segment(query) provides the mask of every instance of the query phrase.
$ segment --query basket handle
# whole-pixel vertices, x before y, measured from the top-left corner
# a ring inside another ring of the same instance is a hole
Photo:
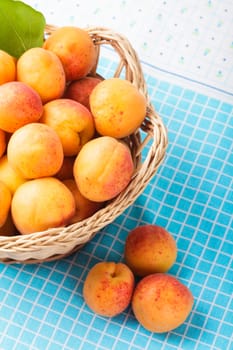
[[[125,70],[125,78],[133,83],[142,93],[148,97],[146,84],[144,78],[142,70],[137,53],[136,52],[129,41],[126,37],[107,28],[99,27],[90,27],[86,29],[96,46],[99,47],[102,45],[111,45],[118,54],[120,58],[120,61],[117,68],[115,73],[115,77],[119,77],[124,68]]]

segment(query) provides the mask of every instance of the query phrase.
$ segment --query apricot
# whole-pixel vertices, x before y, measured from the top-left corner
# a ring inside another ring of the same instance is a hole
[[[118,138],[123,138],[134,132],[142,123],[146,115],[146,98],[131,82],[118,78],[112,78],[104,80],[95,86],[90,95],[90,108],[93,115],[97,132],[102,135],[115,137]]]
[[[0,128],[0,159],[4,153],[6,149],[6,133],[2,130]]]
[[[9,189],[6,185],[6,184],[1,181],[0,182],[0,201],[1,205],[0,212],[0,227],[2,227],[5,223],[6,221],[10,210],[12,197],[11,193]]]
[[[89,96],[96,85],[102,81],[103,79],[96,77],[88,76],[72,82],[68,85],[68,86],[64,95],[64,97],[72,99],[82,104],[87,108],[90,110]]]
[[[76,183],[82,195],[92,201],[103,202],[111,199],[118,195],[121,191],[125,189],[129,182],[133,174],[134,166],[130,150],[126,144],[114,138],[107,136],[102,136],[87,142],[82,148],[76,158],[73,171]]]
[[[17,80],[26,83],[34,89],[40,96],[43,103],[47,102],[54,99],[59,98],[63,95],[65,88],[65,73],[62,64],[59,59],[54,53],[49,51],[42,48],[36,47],[37,48],[32,48],[23,53],[18,60],[17,65]]]
[[[77,154],[85,143],[93,137],[95,130],[93,118],[91,114],[87,108],[79,103],[73,100],[69,99],[57,99],[52,101],[51,101],[44,105],[44,112],[40,121],[41,122],[53,128],[57,133],[60,138],[63,147],[63,151],[65,156],[73,156]]]
[[[0,85],[8,82],[16,80],[16,59],[10,55],[6,52],[2,50],[0,50]]]
[[[32,123],[24,126],[17,130],[10,138],[7,149],[7,156],[10,164],[23,178],[28,179],[51,176],[57,173],[62,165],[64,156],[63,151],[62,144],[58,135],[50,126],[40,123]]]
[[[137,276],[145,276],[153,273],[160,272],[167,272],[175,262],[177,254],[176,242],[172,235],[162,227],[155,225],[150,225],[148,224],[146,225],[139,226],[130,231],[126,239],[125,246],[124,254],[126,263]]]
[[[12,167],[8,160],[7,155],[5,155],[1,158],[0,159],[0,181],[1,181],[6,184],[7,188],[8,187],[12,194],[15,192],[18,187],[26,181],[26,180],[16,169]]]
[[[75,203],[73,195],[67,187],[59,180],[53,177],[46,177],[42,178],[30,180],[21,185],[16,191],[12,199],[11,211],[13,220],[16,227],[21,234],[27,234],[48,229],[54,227],[65,226],[69,221],[75,212]]]
[[[190,313],[194,302],[193,296],[190,290],[183,284],[174,277],[164,273],[155,273],[142,278],[137,285],[134,291],[132,299],[132,309],[137,320],[144,328],[152,332],[159,333],[167,332],[172,330],[183,324]]]
[[[76,222],[80,221],[89,217],[99,210],[99,209],[103,207],[103,203],[99,202],[95,202],[91,201],[83,196],[80,192],[78,188],[74,179],[68,179],[63,181],[63,182],[69,189],[73,195],[75,200],[76,207],[76,211],[74,216],[71,219],[69,223],[72,224]]]
[[[42,115],[43,111],[43,106],[40,97],[36,91],[32,88],[26,84],[18,81],[14,81],[0,85],[0,129],[10,133],[14,132],[19,128],[27,124],[38,121]]]
[[[65,180],[73,178],[73,168],[74,162],[76,157],[75,156],[71,157],[67,157],[65,156],[63,160],[62,166],[61,167],[57,173],[56,172],[55,177],[62,181]]]
[[[4,224],[0,228],[0,236],[12,236],[17,234],[18,233],[16,228],[13,222],[10,210],[9,209],[8,215]]]
[[[134,287],[134,276],[130,269],[123,263],[107,262],[103,261],[98,263],[91,268],[85,279],[83,289],[83,296],[86,303],[91,310],[100,315],[108,317],[113,317],[124,311],[129,305],[131,300]]]
[[[94,65],[96,60],[96,50],[93,42],[91,38],[87,32],[83,29],[77,27],[71,26],[67,26],[59,28],[50,35],[45,41],[43,47],[48,50],[56,54],[60,59],[63,65],[64,70],[66,75],[66,80],[70,81],[79,79],[85,76],[90,72]]]

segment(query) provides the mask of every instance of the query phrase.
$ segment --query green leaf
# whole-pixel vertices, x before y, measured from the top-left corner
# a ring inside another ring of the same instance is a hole
[[[25,51],[33,47],[41,47],[43,43],[45,24],[45,19],[42,13],[38,12],[30,6],[20,1],[10,0],[0,0],[0,49],[5,51],[17,58],[22,55]]]

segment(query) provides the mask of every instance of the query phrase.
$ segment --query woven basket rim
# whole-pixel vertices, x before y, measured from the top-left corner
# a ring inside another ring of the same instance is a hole
[[[167,130],[161,118],[156,112],[148,94],[147,87],[138,55],[126,37],[108,28],[102,27],[88,27],[86,29],[96,46],[100,49],[102,45],[110,45],[119,56],[120,62],[115,74],[119,76],[124,70],[125,79],[130,80],[145,95],[147,102],[147,112],[144,120],[141,126],[132,136],[131,143],[136,150],[135,154],[136,164],[135,172],[128,187],[106,206],[98,211],[90,217],[86,219],[68,226],[49,229],[45,231],[25,235],[5,236],[0,236],[0,262],[9,263],[35,263],[59,259],[72,253],[78,250],[89,241],[104,227],[111,223],[129,207],[143,191],[156,172],[158,168],[164,159],[168,143]],[[45,35],[48,35],[59,27],[46,25]],[[143,161],[141,161],[141,153],[146,144],[148,151]],[[145,139],[141,140],[142,133],[146,135]],[[97,63],[95,69],[91,74],[96,74]]]

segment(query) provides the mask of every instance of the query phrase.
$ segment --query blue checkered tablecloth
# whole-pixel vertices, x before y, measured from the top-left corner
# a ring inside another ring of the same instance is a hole
[[[78,252],[62,260],[31,265],[18,264],[8,265],[0,264],[0,350],[90,350],[94,349],[135,350],[175,349],[190,350],[232,350],[233,316],[233,302],[232,298],[233,284],[232,248],[233,228],[232,218],[233,206],[233,150],[232,146],[233,132],[233,102],[229,93],[210,88],[205,95],[202,91],[203,86],[194,84],[191,80],[180,80],[175,83],[164,73],[163,80],[156,69],[144,63],[143,67],[151,99],[168,130],[169,144],[166,157],[158,172],[132,206],[128,209],[111,224],[103,229]],[[117,317],[106,318],[96,315],[85,305],[82,295],[83,282],[90,268],[99,261],[123,261],[124,244],[127,234],[133,227],[148,223],[153,223],[165,227],[176,239],[178,250],[177,260],[169,272],[190,288],[194,296],[195,301],[192,312],[184,324],[169,333],[155,334],[145,330],[135,319],[130,307]],[[114,70],[115,62],[107,54],[101,61],[99,72],[107,77]]]

